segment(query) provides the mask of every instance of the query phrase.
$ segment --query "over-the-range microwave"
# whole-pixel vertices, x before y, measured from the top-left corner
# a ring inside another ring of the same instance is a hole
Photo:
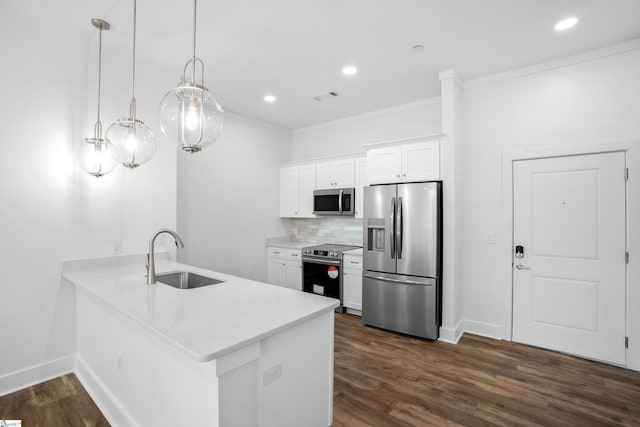
[[[349,215],[353,216],[355,212],[355,188],[342,188],[338,189],[332,189],[314,190],[314,208],[313,213],[317,215]]]

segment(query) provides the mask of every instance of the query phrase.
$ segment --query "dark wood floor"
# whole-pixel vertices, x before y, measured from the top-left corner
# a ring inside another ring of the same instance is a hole
[[[535,425],[552,426],[640,426],[640,373],[518,344],[465,334],[458,345],[426,341],[363,326],[359,317],[343,314],[336,315],[335,336],[334,427],[458,425],[475,426],[492,425],[515,426]],[[22,419],[23,426],[84,427],[109,425],[74,375],[70,374],[0,398],[0,419]]]
[[[640,426],[640,373],[523,345],[465,334],[458,345],[416,339],[363,326],[359,317],[348,315],[336,315],[335,336],[334,427],[355,426],[500,425],[509,426],[541,425],[546,426],[610,426],[617,425]]]
[[[109,424],[80,383],[74,373],[64,376],[0,397],[0,419],[22,420],[22,427],[108,427]]]

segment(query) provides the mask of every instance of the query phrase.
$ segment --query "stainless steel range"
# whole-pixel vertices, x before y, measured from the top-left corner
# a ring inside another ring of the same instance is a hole
[[[361,246],[340,245],[328,244],[302,248],[303,282],[303,291],[337,299],[340,301],[340,306],[336,308],[336,312],[343,313],[345,310],[343,306],[343,288],[342,273],[343,252],[359,248]]]

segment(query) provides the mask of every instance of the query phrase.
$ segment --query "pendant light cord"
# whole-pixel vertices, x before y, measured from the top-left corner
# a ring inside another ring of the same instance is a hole
[[[102,138],[102,125],[100,121],[101,103],[101,78],[102,56],[102,37],[103,25],[101,24],[99,28],[99,50],[98,73],[98,97],[97,120],[94,132],[94,136],[97,140]]]
[[[193,58],[195,61],[196,57],[196,40],[197,18],[197,0],[194,0],[193,19]],[[196,68],[196,64],[194,60],[193,62],[192,73],[192,82],[196,83],[195,82]]]
[[[130,118],[135,120],[136,112],[135,87],[136,63],[136,38],[137,16],[137,0],[134,0],[133,21],[133,48],[132,71],[132,96],[130,106]]]

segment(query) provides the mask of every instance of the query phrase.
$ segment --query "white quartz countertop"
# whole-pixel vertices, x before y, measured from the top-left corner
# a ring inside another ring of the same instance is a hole
[[[90,268],[64,272],[62,276],[75,285],[78,291],[93,295],[114,310],[123,314],[162,340],[197,361],[202,362],[212,360],[286,329],[338,306],[337,300],[219,273],[169,261],[159,261],[156,265],[157,274],[181,270],[191,272],[225,281],[219,284],[193,289],[177,289],[159,282],[155,285],[146,285],[145,266],[138,263],[116,266]]]
[[[270,247],[275,247],[287,249],[301,249],[305,247],[314,246],[318,243],[300,242],[287,241],[283,241],[281,242],[267,242],[267,246]]]

